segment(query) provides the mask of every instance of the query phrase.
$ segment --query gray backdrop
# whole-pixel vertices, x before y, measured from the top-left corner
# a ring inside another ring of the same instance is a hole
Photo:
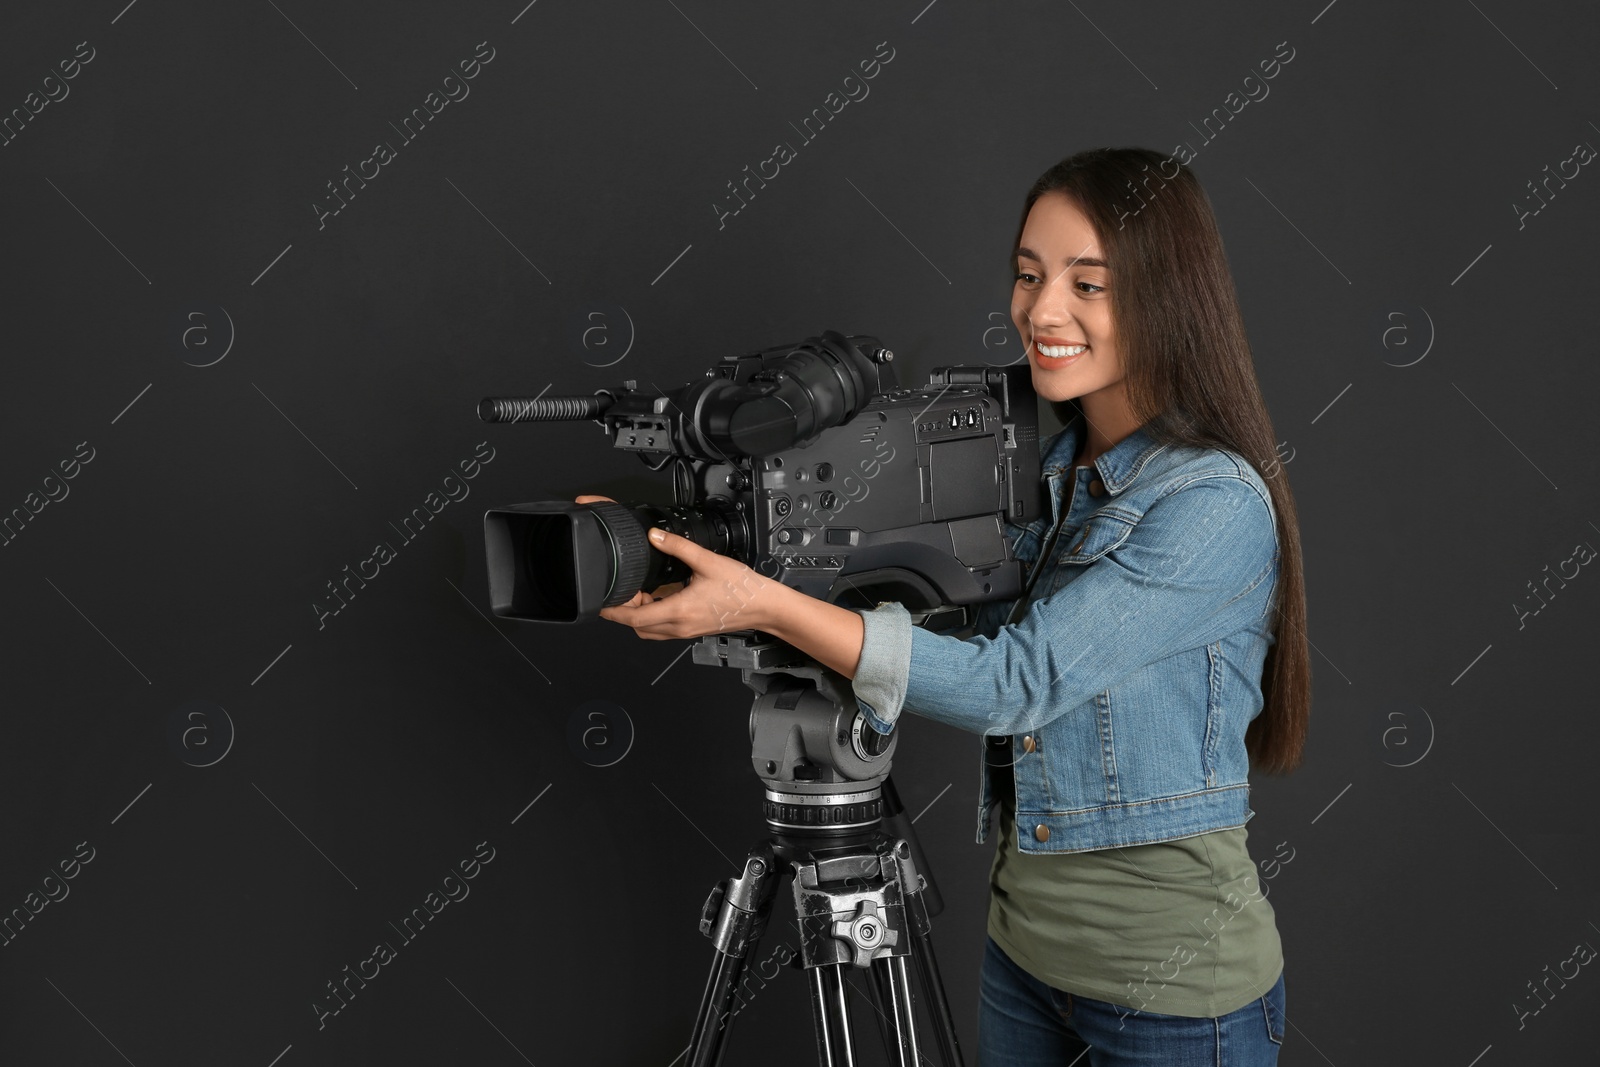
[[[630,378],[672,389],[729,355],[837,329],[883,338],[910,383],[938,364],[1010,360],[1008,248],[1025,188],[1053,161],[1089,145],[1187,146],[1218,211],[1303,528],[1315,675],[1314,720],[1303,770],[1255,783],[1251,840],[1285,940],[1288,1065],[1592,1063],[1599,979],[1584,972],[1600,936],[1592,801],[1597,522],[1593,288],[1596,11],[1589,5],[1472,0],[1428,2],[734,4],[722,1],[361,3],[115,1],[15,6],[0,42],[5,286],[1,587],[6,603],[0,1062],[79,1064],[623,1063],[668,1066],[684,1049],[711,955],[695,924],[707,892],[764,832],[738,674],[691,665],[687,642],[645,642],[613,623],[551,628],[491,616],[480,523],[485,507],[588,493],[662,502],[668,487],[588,424],[485,426],[474,409],[483,394],[585,394]],[[992,848],[972,844],[976,737],[912,717],[905,722],[895,772],[948,904],[935,935],[970,1063]],[[802,976],[786,969],[738,1017],[728,1063],[814,1063]],[[332,1008],[346,967],[378,975]]]

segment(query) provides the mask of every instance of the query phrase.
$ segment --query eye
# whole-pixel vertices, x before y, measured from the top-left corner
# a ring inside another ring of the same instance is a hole
[[[1040,280],[1035,276],[1025,271],[1015,274],[1015,281],[1031,283],[1036,283]]]
[[[1081,289],[1095,293],[1105,292],[1105,288],[1093,283],[1079,281],[1081,282],[1074,283]]]

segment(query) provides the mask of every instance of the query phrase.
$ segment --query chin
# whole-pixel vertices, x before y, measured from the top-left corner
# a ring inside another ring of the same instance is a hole
[[[1058,380],[1052,381],[1047,375],[1043,375],[1036,366],[1031,366],[1031,377],[1036,394],[1040,399],[1048,402],[1057,403],[1077,398],[1081,394]]]

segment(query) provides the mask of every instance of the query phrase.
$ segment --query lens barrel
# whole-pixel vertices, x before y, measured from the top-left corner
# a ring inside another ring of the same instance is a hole
[[[732,509],[713,507],[662,507],[609,501],[580,504],[567,501],[542,501],[486,511],[485,537],[492,609],[497,615],[530,621],[575,622],[597,616],[601,608],[625,603],[641,590],[688,580],[692,571],[680,561],[648,544],[647,528],[660,527],[720,554],[741,558],[749,539],[742,516]]]

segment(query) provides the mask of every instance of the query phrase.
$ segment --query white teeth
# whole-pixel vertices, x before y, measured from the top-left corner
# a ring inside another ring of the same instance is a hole
[[[1045,345],[1036,342],[1036,348],[1039,353],[1045,356],[1056,358],[1075,356],[1084,351],[1086,346],[1076,345],[1072,346],[1058,345]]]

